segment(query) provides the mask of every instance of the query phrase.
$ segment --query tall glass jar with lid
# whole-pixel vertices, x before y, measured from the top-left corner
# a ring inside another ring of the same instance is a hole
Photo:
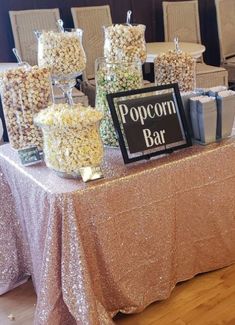
[[[72,105],[73,104],[72,95],[72,89],[76,84],[76,79],[84,70],[86,66],[86,56],[83,48],[82,41],[83,31],[80,29],[65,29],[63,28],[59,30],[43,31],[35,31],[38,41],[38,63],[40,67],[49,67],[51,70],[53,82],[62,90],[68,103]]]

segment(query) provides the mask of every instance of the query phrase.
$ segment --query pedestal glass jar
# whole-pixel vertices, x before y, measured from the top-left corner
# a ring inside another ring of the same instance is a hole
[[[154,61],[155,81],[155,85],[163,85],[167,84],[178,83],[180,91],[185,92],[194,90],[196,86],[195,67],[196,63],[194,58],[190,55],[181,51],[177,51],[173,50],[166,53],[163,53],[157,56]]]
[[[141,61],[137,60],[131,62],[123,61],[116,62],[110,61],[105,58],[100,58],[96,60],[96,108],[104,114],[104,118],[101,122],[100,130],[102,139],[105,145],[111,146],[118,147],[118,142],[116,134],[114,128],[110,110],[106,97],[107,94],[141,88],[143,85],[143,81]]]
[[[48,31],[36,32],[38,40],[38,62],[39,66],[51,68],[52,78],[55,84],[62,89],[67,100],[71,104],[73,104],[72,95],[72,89],[76,83],[76,77],[82,74],[86,66],[86,58],[82,43],[82,39],[83,31],[80,29],[65,29],[62,31]]]
[[[42,143],[43,145],[41,130],[35,126],[33,121],[34,115],[47,107],[53,102],[53,98],[51,86],[51,81],[50,70],[46,68],[40,68],[36,66],[32,67],[28,65],[23,65],[17,68],[9,70],[0,75],[0,89],[2,102],[10,144],[15,149],[22,149],[31,146],[37,146],[39,150],[42,150]]]
[[[146,51],[145,32],[146,26],[141,24],[115,24],[115,25],[104,27],[105,42],[104,43],[104,55],[108,60],[113,61],[123,60],[124,61],[132,61],[136,59],[140,59],[143,65],[146,60],[147,53]]]
[[[100,137],[99,130],[100,120],[104,117],[102,113],[90,107],[85,107],[80,104],[71,105],[65,104],[54,104],[44,111],[38,114],[35,119],[35,123],[42,128],[44,141],[44,148],[43,146],[45,161],[47,166],[57,172],[58,175],[64,177],[75,178],[80,176],[79,168],[88,167],[99,167],[103,158],[103,145]]]

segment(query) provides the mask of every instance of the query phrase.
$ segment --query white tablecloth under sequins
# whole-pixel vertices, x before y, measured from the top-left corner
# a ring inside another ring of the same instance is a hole
[[[124,166],[119,150],[107,150],[103,167],[105,179],[85,184],[80,181],[60,179],[44,165],[25,167],[20,166],[16,153],[7,145],[0,146],[0,290],[10,289],[31,273],[38,298],[34,325],[97,325],[113,324],[112,317],[120,310],[128,313],[140,311],[153,301],[167,298],[177,282],[188,279],[199,273],[220,268],[235,262],[235,138],[204,147],[192,147],[163,158]]]

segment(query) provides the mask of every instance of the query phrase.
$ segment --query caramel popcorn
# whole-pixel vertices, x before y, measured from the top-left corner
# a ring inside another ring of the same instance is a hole
[[[157,56],[154,61],[155,75],[155,84],[158,85],[170,84],[174,83],[178,83],[180,91],[186,92],[194,90],[195,86],[195,61],[192,56],[186,53],[182,52],[172,51],[172,50],[167,53],[163,53]]]
[[[9,138],[11,146],[15,149],[20,149],[31,145],[35,145],[40,149],[42,149],[42,135],[40,130],[34,125],[33,120],[34,114],[47,107],[52,101],[51,88],[50,71],[46,68],[39,68],[35,66],[30,68],[21,67],[7,71],[0,76],[0,85],[2,102]]]
[[[44,149],[45,161],[48,167],[59,172],[70,174],[79,174],[79,168],[83,167],[98,166],[101,164],[103,157],[103,147],[99,133],[99,123],[103,116],[103,114],[90,106],[86,107],[80,104],[71,105],[65,104],[54,104],[38,114],[35,118],[35,123],[42,127],[44,138]]]
[[[143,64],[146,59],[147,54],[146,50],[145,35],[144,37],[145,30],[145,26],[140,24],[140,25],[121,24],[117,24],[105,28],[105,33],[104,56],[111,61],[116,61],[121,59],[128,61],[132,61],[135,59],[140,59]]]
[[[84,70],[86,65],[86,58],[84,50],[81,43],[81,35],[82,31],[78,30],[79,31],[75,30],[71,32],[64,32],[46,31],[42,32],[39,38],[38,55],[38,62],[39,66],[47,66],[51,67],[53,76],[66,75],[71,74],[75,74]]]

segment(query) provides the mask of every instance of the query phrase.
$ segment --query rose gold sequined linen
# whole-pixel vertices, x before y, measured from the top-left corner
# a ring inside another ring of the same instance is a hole
[[[120,310],[127,313],[140,311],[153,301],[167,298],[177,282],[191,278],[196,274],[219,268],[235,262],[235,139],[231,138],[222,142],[203,147],[195,146],[162,158],[124,166],[119,150],[107,150],[103,167],[105,179],[85,184],[79,180],[68,180],[59,178],[42,164],[38,166],[20,167],[16,153],[7,145],[0,147],[0,191],[1,195],[0,270],[0,289],[7,285],[15,285],[18,279],[28,273],[32,275],[38,298],[35,320],[35,325],[97,325],[113,324],[112,317]]]

